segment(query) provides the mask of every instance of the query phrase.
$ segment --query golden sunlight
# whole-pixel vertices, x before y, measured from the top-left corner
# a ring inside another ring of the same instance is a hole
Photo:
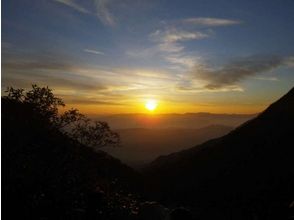
[[[145,108],[150,111],[153,111],[157,108],[158,104],[156,100],[147,100],[145,104]]]

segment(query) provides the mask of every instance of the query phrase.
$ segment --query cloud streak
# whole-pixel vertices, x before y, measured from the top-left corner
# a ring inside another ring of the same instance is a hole
[[[76,3],[72,0],[53,0],[55,1],[62,4],[72,8],[73,9],[82,13],[90,13],[89,11]]]
[[[252,56],[236,60],[235,60],[219,68],[212,68],[205,65],[200,65],[196,67],[192,70],[192,74],[194,79],[203,81],[205,82],[204,87],[210,90],[214,90],[226,88],[234,88],[238,87],[238,83],[243,80],[261,73],[269,72],[285,64],[286,59],[281,57],[275,56]]]
[[[84,53],[85,52],[98,55],[105,55],[105,53],[100,51],[89,49],[84,49]]]
[[[181,20],[183,22],[181,23],[197,26],[215,27],[218,26],[226,26],[240,24],[241,22],[242,21],[227,19],[215,18],[203,17],[199,17],[197,18],[189,18]]]
[[[93,99],[85,98],[81,99],[67,99],[67,103],[71,104],[75,104],[90,105],[122,105],[124,104],[116,102],[108,101],[101,101]]]
[[[192,32],[181,30],[175,29],[177,28],[171,28],[173,29],[168,29],[164,31],[158,30],[150,35],[150,36],[154,38],[155,41],[158,41],[166,43],[173,43],[190,40],[195,40],[202,39],[208,37],[208,35],[204,33],[200,32]]]
[[[116,25],[116,21],[114,16],[109,9],[112,3],[110,0],[91,0],[93,5],[95,9],[93,10],[88,9],[78,4],[73,0],[53,0],[56,2],[62,4],[71,8],[81,13],[88,14],[95,16],[97,16],[101,22],[105,25],[110,26],[114,26]]]
[[[112,26],[116,25],[115,17],[113,15],[110,11],[109,8],[111,2],[109,1],[111,0],[94,0],[94,3],[96,7],[96,14],[103,24],[110,26]]]
[[[34,82],[38,82],[42,84],[71,90],[74,89],[84,91],[101,90],[105,90],[106,87],[97,82],[93,82],[90,77],[85,76],[78,73],[79,70],[78,63],[73,60],[69,57],[59,55],[53,52],[41,54],[32,57],[28,56],[21,59],[14,57],[4,59],[2,63],[2,70],[4,74],[3,79],[5,85],[10,86],[9,84],[15,80],[20,79],[18,83],[19,84],[29,85]]]

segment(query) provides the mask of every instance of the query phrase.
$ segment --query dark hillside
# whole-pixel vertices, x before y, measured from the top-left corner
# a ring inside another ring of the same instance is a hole
[[[134,171],[116,159],[101,151],[95,151],[72,140],[55,129],[50,128],[38,113],[32,109],[30,105],[2,98],[2,197],[3,205],[2,210],[4,219],[12,219],[16,218],[27,219],[74,219],[92,219],[96,218],[103,219],[117,219],[117,216],[131,218],[131,212],[136,209],[134,192],[138,192],[141,184],[139,175]]]
[[[194,207],[201,219],[256,219],[288,219],[288,205],[294,200],[294,167],[293,163],[294,153],[294,88],[282,98],[270,106],[262,113],[254,119],[247,122],[228,134],[220,138],[212,140],[190,149],[159,158],[145,168],[144,173],[151,182],[152,186],[151,191],[155,192],[156,198],[168,204],[186,204]]]

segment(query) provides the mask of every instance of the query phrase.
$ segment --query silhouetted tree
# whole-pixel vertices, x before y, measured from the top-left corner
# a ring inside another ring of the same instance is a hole
[[[7,95],[3,97],[3,98],[29,105],[48,122],[50,126],[59,130],[70,137],[90,147],[97,148],[108,146],[118,146],[119,140],[119,135],[111,130],[109,126],[106,122],[96,121],[93,122],[77,110],[73,108],[64,112],[61,114],[59,114],[58,109],[61,107],[65,107],[65,104],[61,98],[55,97],[52,91],[49,87],[40,87],[33,83],[32,89],[26,92],[24,89],[16,89],[12,87],[8,87],[6,91]]]
[[[33,109],[45,119],[47,119],[50,123],[50,125],[58,127],[61,122],[60,120],[61,118],[59,114],[58,116],[58,107],[64,107],[65,105],[62,99],[55,97],[52,91],[52,90],[47,87],[38,87],[36,84],[32,85],[32,89],[27,92],[24,91],[24,89],[14,89],[13,87],[9,87],[5,92],[8,93],[6,97],[5,95],[3,98],[13,100],[21,103],[30,105]]]
[[[81,143],[94,148],[98,148],[108,146],[118,146],[119,140],[120,142],[119,136],[117,133],[112,131],[109,126],[106,122],[97,121],[93,122],[86,118],[83,118],[85,119],[79,121],[73,128],[70,134],[71,134],[72,138],[77,140]]]

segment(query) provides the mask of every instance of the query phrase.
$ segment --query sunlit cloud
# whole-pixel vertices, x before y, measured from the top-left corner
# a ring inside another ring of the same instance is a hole
[[[157,43],[157,49],[161,52],[164,59],[171,64],[180,65],[179,69],[186,70],[194,66],[196,57],[190,55],[184,54],[185,48],[181,43],[186,41],[199,40],[210,37],[209,35],[203,32],[195,31],[178,30],[177,28],[167,28],[164,31],[160,30],[155,31],[154,33],[150,34],[152,40]]]
[[[199,18],[190,18],[179,20],[178,21],[164,26],[163,29],[159,29],[152,33],[150,35],[151,40],[157,44],[157,48],[161,53],[164,60],[173,65],[175,65],[171,68],[176,69],[183,71],[189,71],[198,61],[198,57],[187,53],[186,48],[183,43],[189,41],[201,40],[207,38],[211,36],[211,29],[203,29],[203,27],[212,28],[210,27],[235,25],[240,23],[240,21],[227,19],[213,18],[205,18],[201,17]],[[201,30],[196,28],[201,25]],[[151,51],[154,53],[154,49]]]
[[[168,29],[164,31],[158,30],[151,34],[150,36],[156,41],[162,42],[165,43],[173,43],[183,41],[191,40],[202,39],[208,37],[208,35],[204,33],[200,32],[191,32],[187,31],[179,30],[175,28],[171,28],[173,29]]]
[[[186,41],[194,40],[198,40],[209,37],[207,34],[200,32],[192,32],[180,30],[178,30],[175,28],[169,29],[169,28],[164,31],[158,30],[153,33],[150,34],[150,37],[156,42],[158,42],[158,46],[160,50],[167,52],[179,52],[185,49],[184,48],[184,47],[178,43]]]
[[[165,57],[166,60],[171,63],[180,65],[184,67],[190,68],[194,67],[195,63],[197,59],[196,57],[190,56],[186,56],[175,54],[171,55]]]
[[[278,81],[280,80],[276,77],[255,77],[255,79],[267,81]]]
[[[84,49],[84,53],[85,52],[98,55],[105,55],[105,53],[97,50],[89,49]]]
[[[181,73],[191,71],[192,68],[200,62],[200,58],[196,51],[190,51],[188,52],[185,44],[186,42],[202,40],[208,38],[210,38],[213,32],[211,29],[213,27],[220,26],[224,26],[235,25],[241,23],[240,21],[228,19],[212,18],[198,18],[193,18],[181,19],[176,21],[170,22],[162,22],[162,28],[158,29],[150,34],[149,33],[149,38],[154,44],[154,46],[134,50],[129,50],[125,53],[129,56],[137,59],[140,58],[151,58],[155,56],[158,56],[170,65],[166,67],[171,70],[180,71]],[[203,28],[207,26],[207,29]]]
[[[185,93],[191,93],[191,94],[195,93],[199,93],[216,92],[243,92],[244,90],[243,88],[237,85],[231,85],[223,87],[216,89],[212,89],[204,87],[206,86],[197,85],[199,86],[196,85],[192,86],[177,86],[176,89],[178,92]]]
[[[180,52],[184,50],[185,48],[185,47],[178,44],[177,43],[163,42],[162,44],[161,42],[158,46],[161,51],[173,53]]]
[[[181,20],[182,22],[190,25],[201,26],[211,27],[222,26],[226,26],[240,24],[241,22],[242,21],[227,19],[218,18],[202,17],[197,17],[195,18],[189,18]]]
[[[90,105],[123,105],[122,103],[116,102],[106,101],[102,101],[94,99],[84,98],[77,99],[69,98],[71,99],[67,99],[67,103],[71,104],[75,104]]]
[[[116,68],[97,66],[89,66],[79,62],[70,61],[64,57],[60,60],[56,54],[52,53],[39,56],[27,57],[22,59],[6,58],[3,63],[3,70],[4,75],[2,83],[2,88],[9,86],[15,86],[23,88],[29,88],[32,83],[36,83],[41,86],[48,86],[52,89],[69,104],[90,105],[123,105],[126,103],[137,103],[139,98],[147,95],[146,90],[149,95],[170,93],[178,78],[169,74],[168,72],[160,70],[139,68],[141,69],[127,68]]]

